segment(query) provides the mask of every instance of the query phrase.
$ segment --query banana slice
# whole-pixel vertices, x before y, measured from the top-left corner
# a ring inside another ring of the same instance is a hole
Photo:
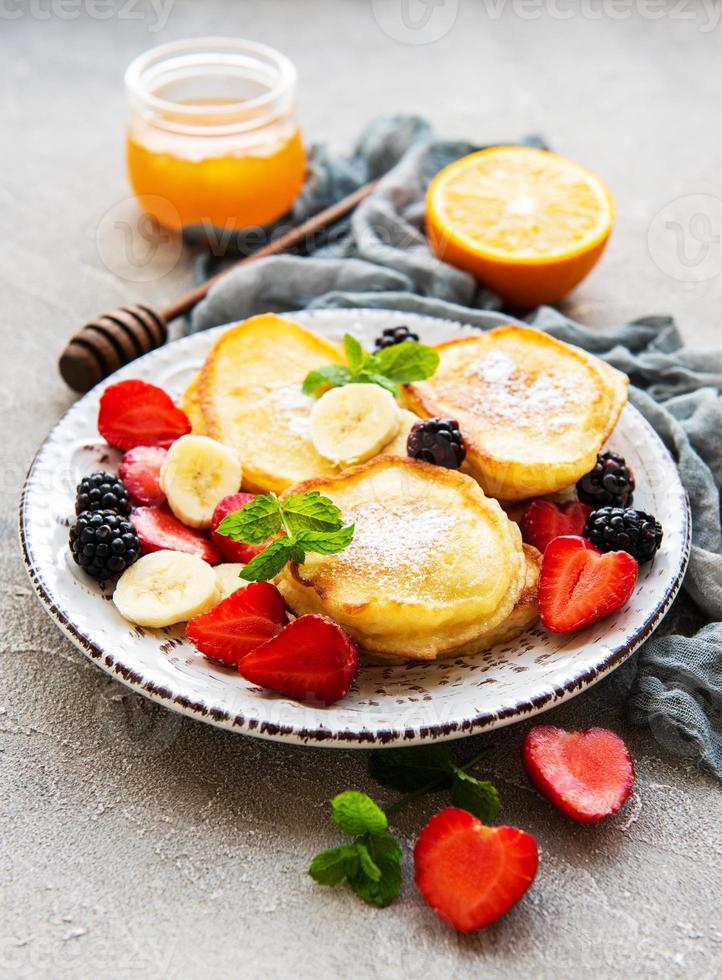
[[[117,609],[124,618],[140,626],[155,627],[169,626],[189,619],[206,612],[219,601],[220,593],[215,572],[209,564],[196,556],[185,553],[163,550],[146,555],[128,568],[119,579],[113,597]]]
[[[418,416],[406,409],[399,409],[400,421],[400,427],[398,432],[394,438],[379,451],[379,455],[387,455],[407,457],[407,439],[413,425],[420,420]]]
[[[223,563],[218,565],[214,566],[214,570],[219,588],[220,596],[219,601],[226,598],[238,589],[246,587],[249,583],[244,579],[240,578],[239,574],[245,565],[241,563]]]
[[[160,481],[171,508],[176,517],[188,526],[196,528],[209,527],[214,509],[222,498],[239,490],[242,477],[241,465],[235,453],[222,444],[206,436],[198,435],[186,435],[175,441],[169,449],[167,459],[161,470]]]
[[[314,405],[310,415],[310,431],[313,444],[319,454],[337,465],[348,465],[364,461],[373,456],[396,436],[400,427],[400,413],[394,397],[387,391],[375,384],[356,383],[328,390]]]

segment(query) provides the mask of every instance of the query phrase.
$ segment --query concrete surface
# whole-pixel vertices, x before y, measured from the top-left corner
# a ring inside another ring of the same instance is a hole
[[[639,771],[635,795],[622,813],[596,829],[571,826],[534,794],[523,776],[518,753],[523,727],[492,735],[488,771],[502,790],[504,820],[535,833],[541,848],[540,876],[515,912],[482,934],[460,939],[434,918],[407,881],[400,899],[386,911],[367,908],[346,890],[322,891],[303,872],[314,851],[337,840],[327,817],[327,799],[347,786],[371,790],[362,755],[293,749],[227,735],[167,713],[110,681],[64,641],[37,604],[20,563],[15,527],[18,492],[34,449],[73,398],[56,376],[55,359],[66,335],[91,314],[139,297],[162,304],[188,282],[188,264],[167,241],[152,256],[150,282],[131,282],[148,266],[142,253],[123,264],[123,230],[117,215],[131,214],[122,163],[123,69],[133,54],[163,39],[204,34],[237,34],[268,41],[286,51],[299,66],[301,116],[307,137],[346,145],[369,116],[392,109],[425,112],[443,133],[492,141],[541,130],[553,146],[595,168],[611,185],[619,207],[617,230],[603,263],[567,303],[572,313],[594,325],[654,312],[673,312],[690,344],[720,341],[720,231],[719,24],[711,29],[707,5],[679,4],[665,13],[640,1],[629,19],[631,4],[585,5],[564,20],[565,3],[443,1],[433,7],[425,43],[399,19],[399,2],[176,1],[162,31],[151,8],[124,0],[114,11],[88,0],[35,0],[34,5],[6,2],[0,9],[2,277],[4,352],[0,393],[3,420],[0,705],[0,779],[2,807],[0,973],[4,977],[434,977],[712,977],[721,975],[719,787],[690,764],[665,752],[662,733],[630,729],[623,720],[624,671],[546,717],[564,726],[609,725],[627,738]],[[434,802],[411,806],[396,825],[408,849]]]

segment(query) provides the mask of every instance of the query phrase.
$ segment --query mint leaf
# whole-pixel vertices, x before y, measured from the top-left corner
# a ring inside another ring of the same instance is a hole
[[[337,795],[331,802],[332,817],[341,830],[352,836],[358,836],[368,832],[377,833],[384,831],[387,826],[387,819],[385,814],[371,798],[365,794],[357,791],[347,791]]]
[[[355,846],[358,857],[358,871],[362,872],[366,877],[376,882],[380,881],[382,874],[381,869],[377,866],[372,857],[367,846],[363,843],[357,842]]]
[[[439,354],[428,346],[412,341],[405,342],[384,348],[374,355],[368,368],[375,371],[392,381],[403,384],[423,380],[433,375],[438,367],[439,361]]]
[[[334,554],[344,550],[352,541],[356,525],[351,524],[340,528],[333,532],[309,531],[299,531],[295,537],[298,544],[306,551],[324,555]]]
[[[318,883],[325,886],[334,886],[344,879],[357,873],[360,862],[360,855],[357,850],[358,846],[350,843],[322,851],[314,857],[308,870],[309,875]]]
[[[404,793],[412,792],[439,781],[439,789],[450,782],[453,766],[448,748],[443,744],[438,743],[414,748],[380,749],[371,753],[368,765],[370,776],[384,786]]]
[[[339,387],[348,384],[352,379],[352,373],[348,368],[341,365],[326,365],[310,372],[306,376],[302,385],[302,389],[305,394],[310,395],[315,393],[319,387],[327,384],[335,387]]]
[[[501,802],[499,794],[496,788],[491,782],[478,779],[454,765],[454,776],[451,788],[451,798],[454,805],[471,813],[484,823],[490,823],[497,817],[501,807]]]
[[[398,842],[386,831],[379,834],[370,834],[365,837],[363,842],[368,849],[371,859],[382,875],[377,881],[365,874],[360,865],[356,874],[349,876],[348,881],[354,892],[366,902],[384,908],[396,897],[401,887],[401,849]]]
[[[370,356],[362,347],[358,340],[350,334],[346,333],[343,341],[344,351],[348,366],[352,374],[356,374]]]
[[[280,531],[282,527],[281,508],[278,499],[273,495],[258,495],[241,509],[226,516],[216,530],[221,534],[229,537],[233,540],[251,544],[259,544],[265,541],[272,535]]]
[[[251,582],[267,581],[275,577],[283,568],[289,560],[303,562],[305,555],[302,549],[298,549],[294,542],[287,537],[279,537],[253,558],[240,572],[240,577]]]
[[[288,525],[293,532],[304,530],[323,532],[336,531],[342,525],[342,517],[340,509],[327,497],[321,495],[319,491],[310,491],[303,494],[293,495],[285,499],[282,504],[284,516]]]
[[[376,384],[388,391],[395,396],[398,395],[398,385],[394,382],[389,380],[380,374],[364,369],[359,374],[355,380],[359,383],[369,383]]]

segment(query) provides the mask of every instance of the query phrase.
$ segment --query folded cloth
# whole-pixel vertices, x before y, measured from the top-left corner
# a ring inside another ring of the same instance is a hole
[[[377,189],[342,226],[308,246],[308,254],[271,257],[230,272],[195,310],[189,329],[195,331],[262,312],[320,308],[384,308],[437,316],[486,329],[510,317],[499,315],[499,301],[470,276],[439,261],[429,249],[423,230],[425,190],[431,177],[446,164],[479,147],[435,139],[426,122],[415,117],[380,118],[370,123],[351,158],[336,158],[321,146],[310,153],[310,176],[289,220],[297,223],[371,179],[384,175]],[[635,675],[627,693],[627,714],[632,723],[650,726],[656,738],[671,751],[693,757],[722,779],[722,544],[720,530],[720,487],[722,479],[722,351],[684,349],[677,327],[669,317],[647,317],[607,330],[587,328],[546,306],[528,317],[528,322],[562,340],[591,351],[628,374],[632,382],[630,399],[656,430],[676,460],[690,499],[693,518],[692,554],[684,588],[688,602],[686,632],[663,635],[664,627],[644,645],[634,661]],[[200,267],[202,276],[212,271],[207,258]],[[241,235],[234,246],[241,253],[246,245]],[[525,142],[544,146],[536,137]],[[188,242],[200,240],[189,231]],[[681,619],[678,611],[667,622]]]

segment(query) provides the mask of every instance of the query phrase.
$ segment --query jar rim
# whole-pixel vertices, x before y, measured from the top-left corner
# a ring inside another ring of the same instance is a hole
[[[163,113],[172,112],[176,120],[201,120],[217,115],[219,104],[185,104],[160,97],[145,87],[144,78],[153,66],[170,62],[176,57],[198,56],[197,64],[202,64],[204,56],[210,61],[213,54],[219,52],[247,56],[275,71],[275,78],[266,91],[245,100],[223,103],[223,109],[229,113],[250,114],[255,117],[250,124],[241,128],[257,128],[267,124],[269,116],[275,115],[274,106],[279,100],[292,98],[298,74],[291,60],[272,47],[259,42],[225,37],[202,37],[169,42],[156,46],[138,55],[126,69],[124,81],[128,94],[135,97],[147,108]],[[263,108],[268,108],[268,114],[262,117],[256,114]],[[209,129],[227,129],[209,124]],[[191,128],[198,129],[198,123]],[[177,128],[185,129],[182,124]]]

